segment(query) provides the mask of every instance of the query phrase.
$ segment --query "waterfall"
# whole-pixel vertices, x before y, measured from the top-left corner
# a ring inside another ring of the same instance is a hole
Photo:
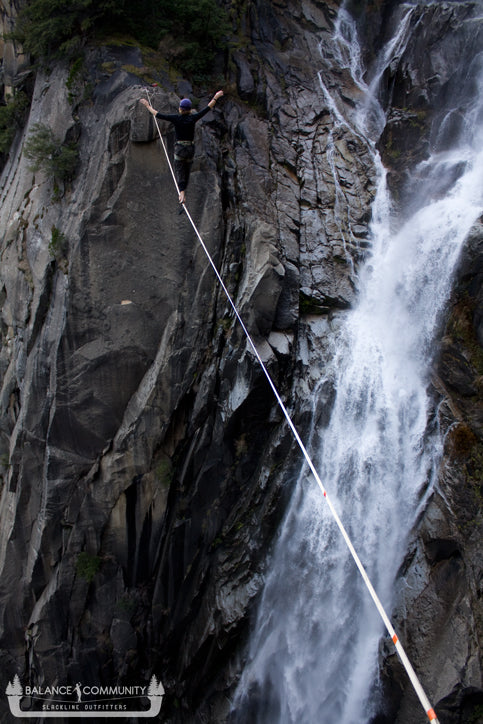
[[[331,61],[349,69],[361,93],[360,105],[347,114],[320,75],[321,90],[335,125],[346,125],[370,147],[379,179],[372,215],[370,257],[360,273],[358,305],[345,315],[332,341],[333,353],[319,385],[321,390],[329,379],[337,392],[329,423],[324,429],[313,431],[311,447],[321,478],[387,611],[391,611],[395,578],[405,552],[406,538],[435,480],[441,448],[439,437],[431,424],[432,406],[427,393],[434,337],[451,288],[453,273],[463,244],[473,223],[483,211],[483,92],[483,54],[475,57],[465,76],[467,85],[455,101],[457,109],[444,108],[432,144],[433,155],[414,169],[414,197],[402,222],[392,215],[384,170],[374,145],[383,125],[383,113],[376,96],[383,71],[408,42],[414,5],[403,4],[397,34],[382,49],[371,73],[364,75],[354,22],[342,6],[330,46],[322,50]],[[235,721],[268,724],[366,724],[374,714],[370,694],[377,680],[379,643],[384,628],[315,483],[305,468],[301,473],[274,548],[249,647],[248,658],[234,701]]]

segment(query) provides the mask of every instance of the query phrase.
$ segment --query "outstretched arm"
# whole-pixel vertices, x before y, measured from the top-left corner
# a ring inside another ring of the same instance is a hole
[[[212,108],[214,107],[217,100],[219,98],[224,94],[222,90],[219,90],[213,97],[211,101],[208,104],[209,107]]]
[[[144,105],[153,116],[155,116],[157,113],[156,109],[153,108],[146,99],[142,98],[141,100],[140,98],[140,103]]]

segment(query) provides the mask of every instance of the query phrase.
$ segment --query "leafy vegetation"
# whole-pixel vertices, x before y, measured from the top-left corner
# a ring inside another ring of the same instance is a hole
[[[67,273],[68,269],[67,250],[68,252],[68,242],[65,234],[58,229],[54,224],[51,229],[51,239],[48,246],[49,254],[55,259],[61,270],[65,273]]]
[[[173,468],[171,460],[167,457],[163,457],[157,466],[155,471],[156,479],[162,487],[169,488],[172,482],[173,476]]]
[[[66,144],[59,141],[48,126],[37,122],[25,144],[24,154],[30,161],[29,169],[34,172],[42,170],[57,183],[65,183],[73,179],[78,160],[78,150],[76,144]]]
[[[300,292],[299,297],[299,306],[300,314],[303,315],[310,314],[315,315],[319,315],[324,314],[325,310],[321,302],[315,298],[307,295],[303,292]]]
[[[119,611],[128,615],[128,616],[132,616],[137,606],[137,602],[135,596],[133,592],[127,591],[122,596],[117,602],[117,607]]]
[[[467,724],[477,724],[483,720],[483,704],[476,704],[473,709],[472,713],[468,717]]]
[[[63,0],[32,0],[19,13],[15,35],[27,51],[37,58],[67,57],[72,58],[76,56],[87,40],[115,32],[132,34],[139,43],[157,49],[162,40],[169,36],[175,44],[180,61],[186,71],[199,74],[207,71],[215,53],[223,44],[223,37],[228,29],[226,14],[214,0],[138,0],[135,4],[127,0],[72,0],[68,3]]]
[[[20,90],[14,97],[10,99],[5,106],[0,106],[0,155],[6,153],[10,147],[17,129],[21,127],[25,120],[25,115],[30,103],[26,94]]]
[[[25,50],[37,58],[45,58],[66,56],[71,57],[78,53],[86,37],[93,32],[97,24],[114,18],[122,12],[122,2],[118,3],[114,0],[71,0],[67,3],[63,0],[31,0],[18,14],[15,36],[21,41]]]
[[[92,89],[92,84],[88,79],[88,73],[84,63],[84,58],[81,55],[71,62],[67,79],[66,84],[68,98],[68,102],[73,106],[79,102],[88,98]]]
[[[65,235],[53,224],[51,231],[51,240],[49,243],[49,252],[54,256],[56,256],[65,244],[66,240]]]
[[[93,580],[100,568],[101,560],[99,556],[90,555],[86,552],[80,552],[77,558],[76,565],[76,571],[79,577],[89,582]]]

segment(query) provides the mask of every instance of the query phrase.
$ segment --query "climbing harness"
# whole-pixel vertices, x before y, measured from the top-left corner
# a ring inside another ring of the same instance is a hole
[[[194,144],[190,141],[177,140],[175,143],[174,156],[175,160],[179,161],[192,162],[194,155]]]
[[[249,333],[197,228],[190,214],[185,202],[183,201],[182,206],[224,293],[245,335],[250,347],[258,361],[298,445],[329,507],[331,513],[345,541],[347,546],[388,632],[422,706],[430,722],[440,724],[437,716],[420,682],[377,594],[359,557],[339,516],[327,494],[321,479],[309,454],[294,424]],[[179,195],[179,190],[176,178],[156,117],[153,117],[176,189]],[[147,88],[145,89],[150,105],[151,101]]]

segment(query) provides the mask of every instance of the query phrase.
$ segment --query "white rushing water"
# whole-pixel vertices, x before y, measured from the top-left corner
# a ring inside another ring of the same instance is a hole
[[[343,8],[340,12],[332,45],[327,51],[336,62],[350,69],[363,94],[360,105],[348,119],[320,78],[321,89],[336,126],[345,124],[371,147],[379,176],[371,233],[371,257],[361,274],[358,306],[348,313],[336,341],[337,347],[326,378],[334,381],[336,397],[328,427],[313,434],[312,448],[320,476],[387,611],[391,610],[394,579],[405,552],[406,537],[434,480],[440,449],[438,436],[429,432],[431,408],[427,392],[434,334],[451,287],[452,276],[463,243],[473,223],[483,211],[482,57],[475,58],[472,69],[473,103],[467,103],[459,137],[450,149],[445,138],[435,139],[433,156],[415,171],[415,186],[418,196],[410,216],[394,230],[383,169],[369,134],[380,131],[382,111],[377,102],[377,88],[383,71],[409,39],[411,6],[404,6],[397,35],[383,48],[370,80],[365,84],[354,24]],[[305,471],[301,474],[275,547],[235,705],[240,720],[268,724],[366,724],[372,716],[370,695],[377,677],[377,656],[383,625],[313,479]]]

